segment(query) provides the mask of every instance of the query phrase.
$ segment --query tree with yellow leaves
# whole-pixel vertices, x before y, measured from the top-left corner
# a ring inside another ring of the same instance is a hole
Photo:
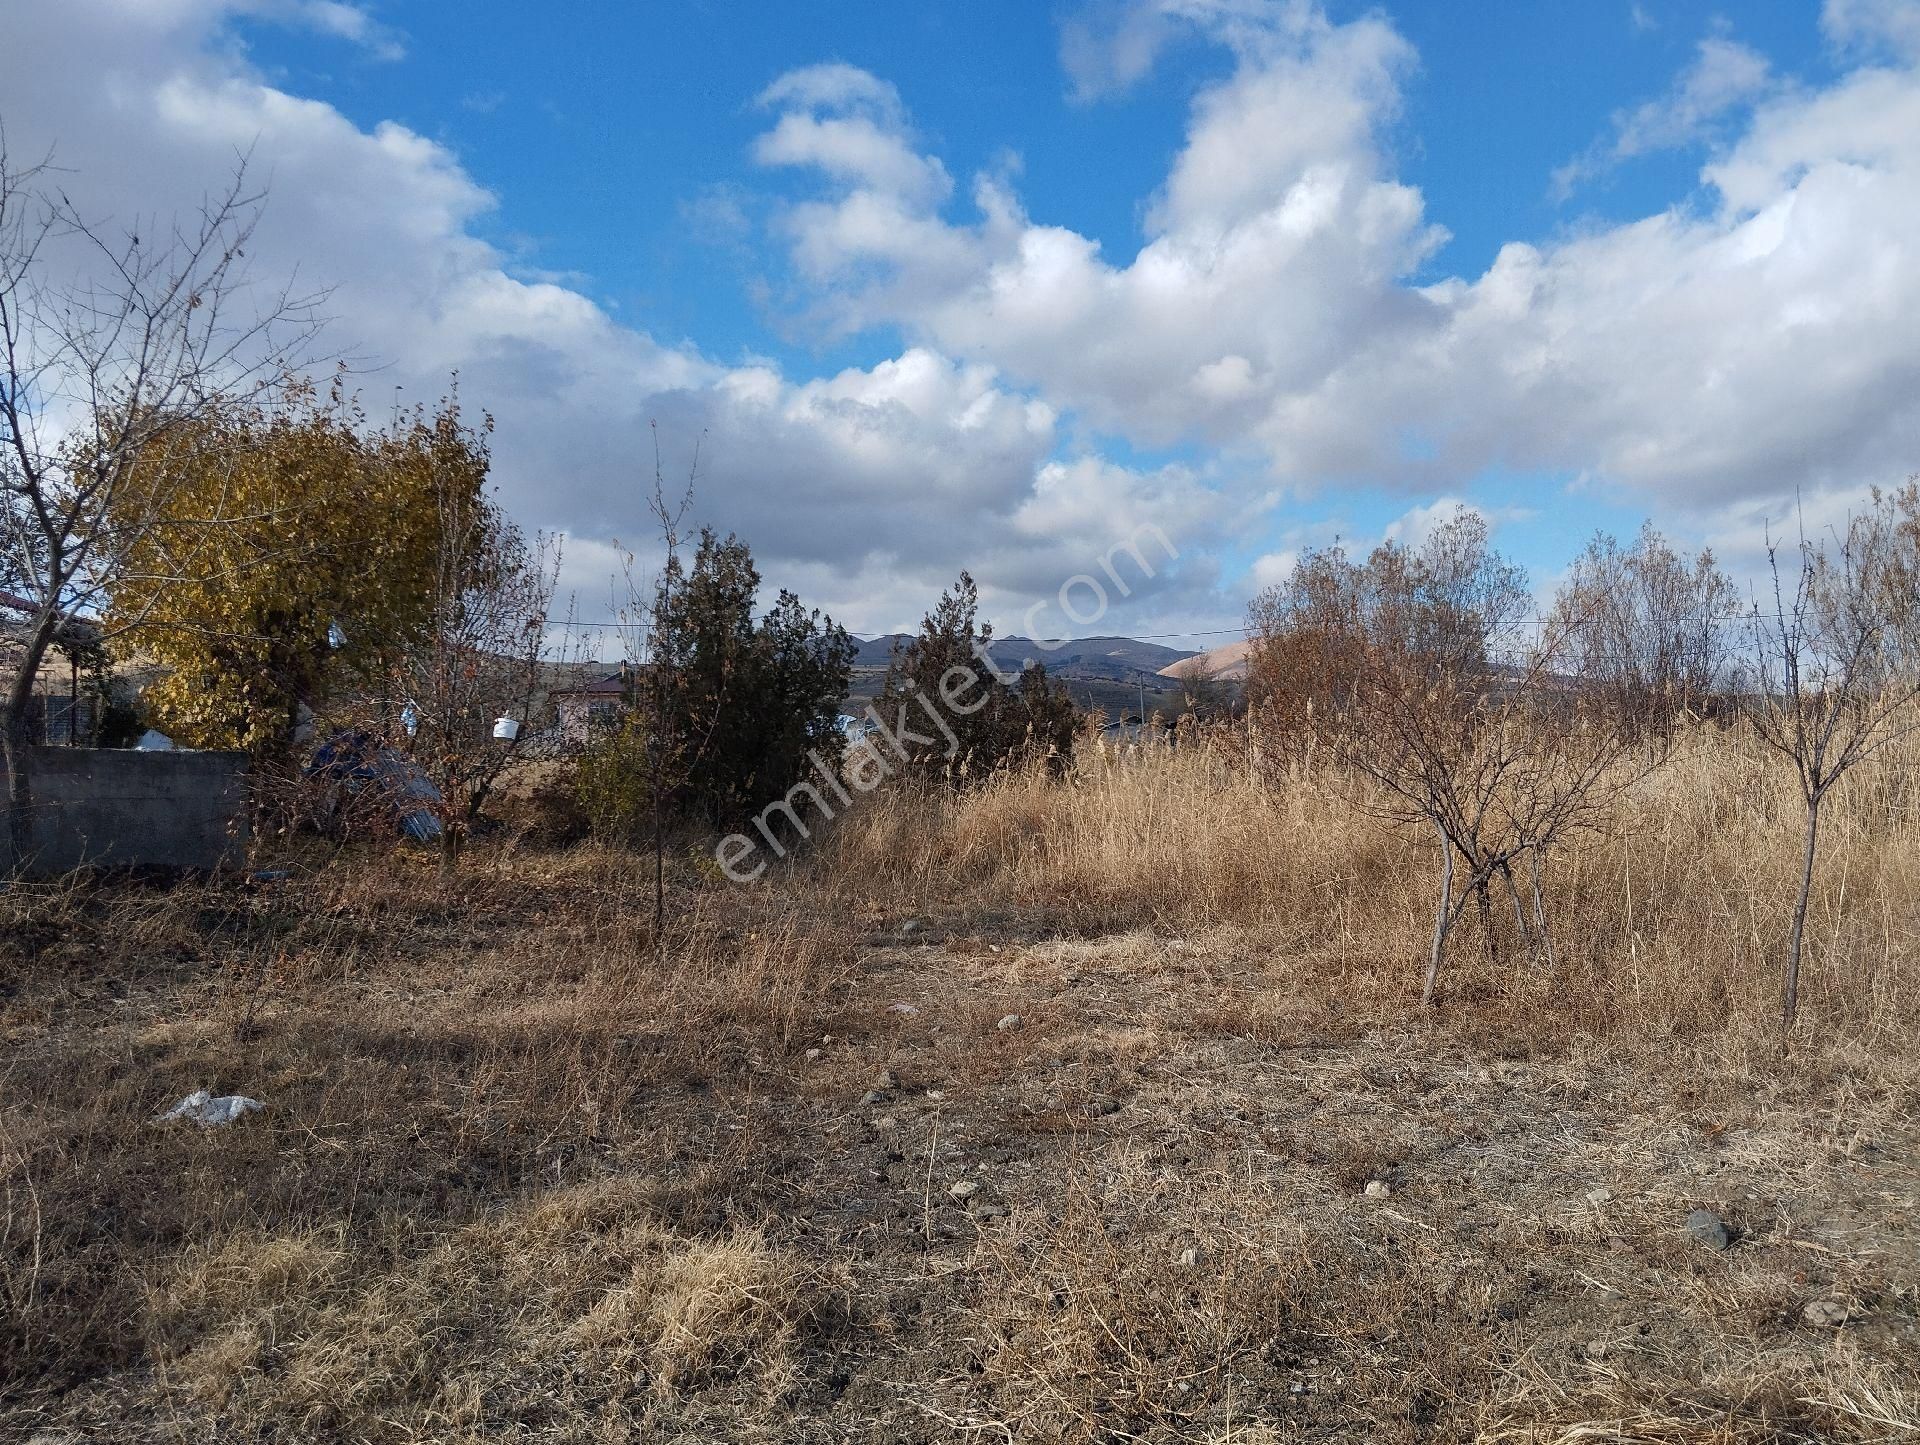
[[[480,506],[489,463],[490,420],[469,426],[452,398],[375,430],[338,381],[327,393],[300,387],[285,405],[228,409],[198,418],[146,463],[165,473],[134,493],[150,500],[140,545],[111,599],[109,616],[142,654],[166,669],[145,698],[162,729],[195,746],[245,748],[263,762],[286,761],[303,705],[317,709],[332,688],[374,688],[431,626],[449,495]],[[223,518],[211,534],[197,519]]]

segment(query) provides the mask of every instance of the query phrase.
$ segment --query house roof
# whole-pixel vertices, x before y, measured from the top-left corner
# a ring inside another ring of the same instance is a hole
[[[62,613],[58,619],[57,633],[61,641],[88,642],[100,635],[98,624],[91,619],[71,613]],[[30,617],[39,614],[40,603],[0,589],[0,609]],[[28,625],[23,622],[11,621],[5,624],[11,629],[22,630]]]
[[[630,679],[617,671],[572,687],[554,689],[551,695],[556,697],[571,696],[594,696],[621,697],[630,685]]]

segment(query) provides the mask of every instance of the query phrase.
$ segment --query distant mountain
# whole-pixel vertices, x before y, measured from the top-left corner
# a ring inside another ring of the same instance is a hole
[[[1159,669],[1159,676],[1183,678],[1195,673],[1201,680],[1241,681],[1248,676],[1248,661],[1252,643],[1242,640],[1225,644]]]
[[[1102,711],[1110,718],[1149,716],[1157,712],[1172,716],[1183,706],[1183,690],[1160,674],[1193,654],[1187,651],[1127,637],[1105,636],[1057,643],[1047,647],[1022,637],[996,638],[988,651],[992,662],[1002,673],[1015,674],[1031,662],[1044,663],[1050,676],[1064,683],[1078,706]],[[857,712],[874,698],[896,642],[903,648],[913,639],[907,634],[894,634],[858,642],[848,710]]]
[[[988,651],[995,666],[1006,672],[1016,672],[1032,662],[1044,663],[1050,673],[1068,677],[1112,679],[1132,677],[1136,673],[1155,674],[1193,654],[1186,650],[1119,636],[1109,636],[1045,644],[1021,637],[995,638]],[[893,634],[858,642],[853,664],[858,668],[885,668],[896,644],[903,648],[913,640],[909,634]]]

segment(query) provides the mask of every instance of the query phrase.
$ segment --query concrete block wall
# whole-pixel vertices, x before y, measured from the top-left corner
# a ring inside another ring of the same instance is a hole
[[[85,865],[207,869],[243,856],[246,841],[245,754],[236,752],[143,751],[54,747],[32,750],[33,850],[25,871],[40,876],[57,875]],[[6,771],[0,763],[0,869],[14,869],[5,805]]]

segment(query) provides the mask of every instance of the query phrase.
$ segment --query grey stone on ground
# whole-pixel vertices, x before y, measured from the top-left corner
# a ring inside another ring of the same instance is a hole
[[[1391,1186],[1383,1180],[1376,1179],[1368,1182],[1364,1191],[1366,1197],[1372,1199],[1384,1199],[1391,1195]]]
[[[911,918],[904,921],[899,929],[902,935],[910,935],[921,931],[924,926],[921,920],[917,918]]]
[[[949,1186],[948,1194],[955,1199],[963,1201],[969,1199],[979,1192],[981,1186],[977,1181],[969,1180],[960,1180]]]
[[[1687,1216],[1685,1223],[1686,1230],[1696,1241],[1714,1250],[1724,1250],[1730,1247],[1732,1240],[1726,1224],[1710,1210],[1696,1209]]]
[[[1852,1317],[1852,1310],[1842,1301],[1827,1299],[1817,1299],[1808,1302],[1803,1308],[1802,1317],[1808,1324],[1819,1327],[1837,1328],[1846,1324]]]
[[[1023,1018],[1017,1014],[1008,1014],[999,1019],[996,1026],[1001,1031],[1010,1031],[1018,1029],[1023,1025]]]

